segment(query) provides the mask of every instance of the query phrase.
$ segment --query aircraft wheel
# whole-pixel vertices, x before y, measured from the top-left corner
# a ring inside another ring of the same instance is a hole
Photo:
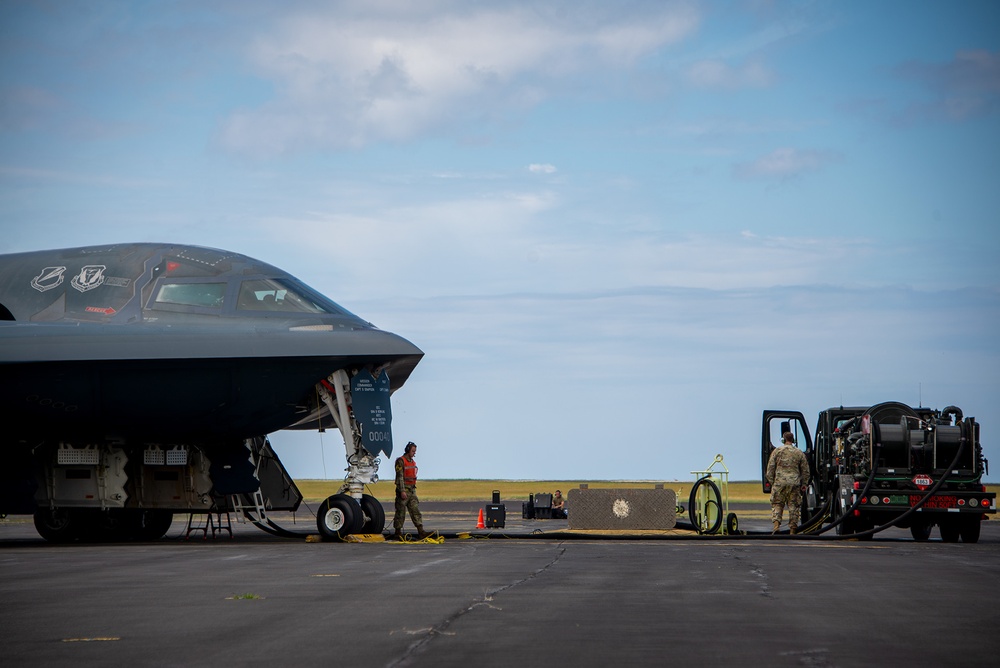
[[[157,540],[163,537],[171,527],[173,519],[173,512],[165,510],[152,509],[136,510],[130,525],[130,538],[139,541],[150,541]]]
[[[960,536],[963,543],[977,543],[979,539],[982,524],[980,515],[963,516],[959,525]]]
[[[910,531],[914,540],[922,542],[928,540],[931,534],[932,526],[929,524],[921,522],[923,523],[916,523],[910,526]]]
[[[958,542],[960,535],[960,528],[957,522],[948,521],[946,520],[939,525],[939,530],[942,540],[942,541],[951,543]]]
[[[80,540],[88,542],[108,542],[128,540],[130,536],[124,511],[118,510],[81,509],[76,511],[77,515],[75,519],[79,524],[78,533]]]
[[[361,499],[361,509],[364,515],[364,523],[360,532],[366,534],[381,534],[385,527],[385,512],[381,503],[374,497],[365,493]]]
[[[339,540],[350,534],[359,532],[364,522],[361,507],[352,497],[344,494],[337,494],[326,499],[321,505],[317,514],[317,524],[319,532],[324,540]]]
[[[70,510],[63,508],[40,508],[34,514],[34,523],[37,531],[45,540],[55,543],[65,543],[75,541],[78,537],[79,523],[76,516]]]

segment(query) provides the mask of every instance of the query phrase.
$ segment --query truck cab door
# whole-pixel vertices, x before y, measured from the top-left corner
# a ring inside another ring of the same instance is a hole
[[[793,411],[765,410],[763,413],[762,426],[761,457],[762,470],[761,474],[763,493],[770,493],[771,487],[766,478],[766,472],[769,459],[772,452],[782,441],[783,432],[791,432],[795,438],[795,444],[808,455],[812,450],[812,443],[808,427],[802,413]]]

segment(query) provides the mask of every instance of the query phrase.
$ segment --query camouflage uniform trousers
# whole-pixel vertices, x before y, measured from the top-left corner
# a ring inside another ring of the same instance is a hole
[[[798,527],[800,521],[802,497],[800,484],[795,483],[775,483],[772,488],[770,499],[772,510],[772,522],[781,524],[784,508],[787,504],[789,511],[789,527]]]
[[[409,510],[411,519],[416,526],[422,526],[422,515],[419,509],[418,500],[415,486],[403,486],[407,497],[404,501],[397,491],[395,499],[395,513],[393,523],[394,530],[401,530],[405,520],[406,511]]]

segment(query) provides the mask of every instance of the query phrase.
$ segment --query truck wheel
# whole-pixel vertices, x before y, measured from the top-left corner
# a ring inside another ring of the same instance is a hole
[[[942,541],[950,543],[958,542],[960,535],[960,528],[956,522],[944,520],[939,526],[939,530]]]
[[[842,522],[836,527],[836,531],[837,535],[846,535],[855,533],[854,524],[849,517],[844,517]],[[838,515],[837,518],[838,519],[842,516]]]
[[[869,518],[864,517],[858,518],[858,522],[854,527],[854,533],[863,533],[875,528],[875,523]],[[858,537],[857,539],[863,541],[868,541],[873,540],[874,534],[869,533]]]
[[[922,523],[916,523],[910,526],[910,531],[914,540],[922,542],[928,540],[931,534],[932,526],[929,524],[921,522]]]
[[[982,524],[980,515],[971,515],[960,518],[959,531],[963,543],[977,543],[979,539]]]

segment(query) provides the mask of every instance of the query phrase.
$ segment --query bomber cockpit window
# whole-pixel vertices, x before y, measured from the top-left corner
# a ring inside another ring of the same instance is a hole
[[[157,305],[190,306],[208,308],[222,308],[227,283],[209,283],[181,282],[183,283],[165,283],[160,286],[154,300]]]
[[[255,279],[243,281],[240,290],[237,309],[242,310],[288,313],[301,313],[320,314],[325,313],[342,314],[346,313],[335,304],[309,290],[302,285],[286,279]]]

